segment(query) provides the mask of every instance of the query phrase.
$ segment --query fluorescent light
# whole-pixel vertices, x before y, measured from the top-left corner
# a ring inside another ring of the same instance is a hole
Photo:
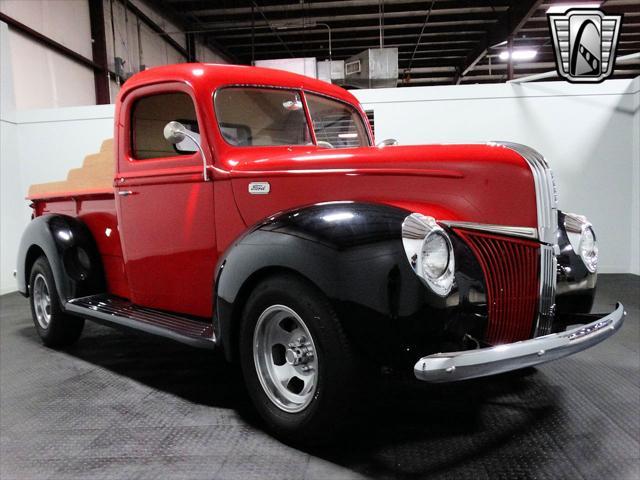
[[[526,60],[531,60],[535,58],[537,54],[537,50],[513,50],[513,61]],[[499,59],[505,61],[509,59],[509,51],[502,51],[499,55]]]
[[[572,8],[599,8],[602,2],[590,2],[588,3],[567,3],[552,5],[547,9],[546,14],[563,14],[568,10]]]
[[[296,29],[315,28],[318,24],[314,21],[306,21],[279,21],[271,22],[270,26],[278,30]]]

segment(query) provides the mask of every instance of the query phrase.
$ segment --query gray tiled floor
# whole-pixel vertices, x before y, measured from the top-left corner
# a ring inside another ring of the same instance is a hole
[[[512,374],[454,385],[432,387],[410,382],[390,382],[383,385],[372,412],[361,420],[364,425],[332,448],[307,452],[280,443],[261,430],[234,371],[215,355],[157,339],[130,334],[89,323],[79,343],[70,350],[58,352],[42,347],[31,323],[27,302],[14,293],[0,298],[0,479],[130,478],[309,479],[374,477],[410,479],[441,478],[640,479],[640,391],[639,314],[640,276],[601,275],[596,310],[611,310],[616,299],[622,300],[629,312],[625,326],[613,338],[589,351],[521,374]]]

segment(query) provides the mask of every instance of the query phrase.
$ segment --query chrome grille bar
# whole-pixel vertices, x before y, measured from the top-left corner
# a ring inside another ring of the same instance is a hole
[[[554,250],[556,244],[558,223],[557,196],[553,175],[544,157],[537,151],[527,146],[509,142],[493,142],[493,144],[505,147],[519,154],[528,164],[532,173],[535,188],[539,239],[541,243],[540,258],[540,295],[537,321],[534,336],[550,334],[555,312],[556,275],[557,261]]]
[[[557,198],[554,179],[547,163],[543,156],[535,150],[527,146],[519,144],[506,142],[498,142],[498,144],[514,151],[523,157],[530,167],[534,181],[536,196],[538,227],[539,238],[541,242],[552,245],[556,243],[556,236],[558,221],[557,202]]]
[[[546,245],[542,245],[540,259],[540,274],[541,278],[540,287],[540,296],[537,321],[534,331],[534,337],[542,336],[551,333],[555,312],[555,301],[556,279],[557,260],[552,246]]]

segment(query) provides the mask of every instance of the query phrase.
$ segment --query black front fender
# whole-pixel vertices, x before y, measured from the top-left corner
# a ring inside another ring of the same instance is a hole
[[[38,217],[31,221],[23,233],[19,246],[17,264],[17,276],[18,290],[25,295],[29,295],[28,286],[29,277],[32,264],[41,254],[45,255],[52,269],[58,294],[63,304],[71,298],[100,292],[105,290],[104,272],[102,266],[101,259],[94,238],[86,225],[76,218],[64,215],[52,214]]]
[[[361,350],[378,359],[403,342],[401,337],[411,330],[410,324],[431,325],[436,333],[443,325],[436,318],[448,308],[447,299],[439,297],[426,288],[412,270],[406,257],[401,239],[401,226],[409,211],[387,205],[347,202],[332,202],[307,207],[278,214],[251,229],[225,253],[221,261],[216,286],[216,327],[218,337],[228,359],[233,358],[236,341],[235,336],[244,302],[256,283],[270,274],[280,271],[292,272],[310,282],[328,298],[342,322],[347,334]]]

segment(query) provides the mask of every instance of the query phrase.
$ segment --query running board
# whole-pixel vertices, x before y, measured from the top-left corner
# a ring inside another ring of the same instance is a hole
[[[190,318],[139,306],[121,298],[105,294],[101,294],[73,299],[66,303],[65,310],[69,313],[100,322],[118,325],[171,339],[191,346],[210,349],[215,347],[216,342],[212,324],[198,321]]]

